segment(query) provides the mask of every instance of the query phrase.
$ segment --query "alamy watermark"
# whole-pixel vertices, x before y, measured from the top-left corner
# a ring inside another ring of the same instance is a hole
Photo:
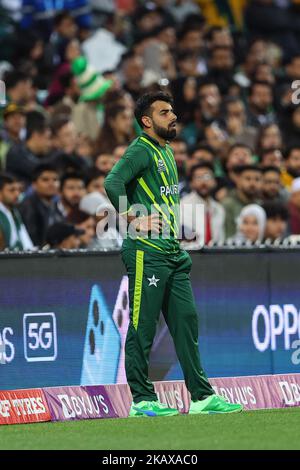
[[[6,363],[5,358],[5,344],[1,342],[0,345],[0,365],[4,365]]]
[[[102,205],[96,213],[99,220],[96,229],[97,238],[102,240],[105,239],[115,240],[119,233],[123,239],[129,238],[135,239],[140,238],[151,240],[171,240],[176,239],[188,242],[196,242],[199,248],[203,247],[205,243],[205,205],[200,203],[194,204],[185,204],[181,207],[179,203],[174,205],[166,204],[158,204],[154,202],[149,206],[141,204],[133,204],[127,211],[127,197],[123,196],[119,198],[119,206],[118,210],[119,216],[113,207],[108,205],[104,210]],[[140,220],[151,215],[157,215],[160,221],[161,227],[159,232],[154,228],[150,227],[148,231],[140,231],[136,219]],[[134,218],[128,223],[127,214]]]
[[[6,87],[4,81],[0,80],[0,106],[5,106],[6,104]]]

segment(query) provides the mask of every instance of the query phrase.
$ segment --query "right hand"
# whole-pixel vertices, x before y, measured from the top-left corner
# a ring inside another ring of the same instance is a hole
[[[134,220],[134,226],[142,233],[147,233],[151,231],[153,233],[157,234],[161,233],[162,227],[162,223],[161,216],[158,214],[151,214],[153,215],[143,217],[139,217]]]

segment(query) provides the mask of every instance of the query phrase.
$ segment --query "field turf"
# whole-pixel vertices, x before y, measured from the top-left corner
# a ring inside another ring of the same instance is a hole
[[[145,418],[94,420],[67,422],[63,423],[45,423],[24,425],[0,426],[0,450],[35,449],[73,449],[137,450],[181,450],[222,449],[300,449],[300,408],[291,408],[276,410],[262,410],[229,415],[187,416],[188,415],[162,418]]]

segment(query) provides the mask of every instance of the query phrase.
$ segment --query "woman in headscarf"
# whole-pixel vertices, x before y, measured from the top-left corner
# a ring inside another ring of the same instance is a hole
[[[262,242],[264,236],[266,224],[266,214],[263,208],[256,204],[251,204],[244,207],[241,212],[237,220],[237,231],[236,235],[232,238],[228,240],[228,242],[243,243],[251,242],[252,243]]]

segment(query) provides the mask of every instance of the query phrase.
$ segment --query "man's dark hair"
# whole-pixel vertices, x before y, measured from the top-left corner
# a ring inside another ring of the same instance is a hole
[[[262,169],[263,174],[265,174],[269,172],[276,172],[279,176],[281,173],[281,172],[279,168],[275,166],[267,166]]]
[[[62,190],[64,187],[65,183],[69,180],[80,180],[84,182],[84,186],[85,184],[85,178],[81,173],[77,172],[72,172],[74,173],[67,173],[62,176],[60,182],[60,189]]]
[[[93,217],[91,214],[85,212],[78,209],[79,210],[74,211],[68,216],[67,221],[69,223],[73,225],[79,225],[85,222],[89,219]]]
[[[135,109],[135,116],[138,123],[143,129],[144,125],[142,119],[143,116],[147,116],[151,117],[151,107],[154,102],[159,101],[163,101],[172,105],[173,107],[173,99],[170,95],[160,91],[153,93],[147,93],[141,96],[138,100]]]
[[[234,150],[237,148],[241,148],[249,150],[251,153],[252,155],[253,153],[253,152],[252,148],[248,145],[243,143],[238,143],[238,142],[234,144],[229,147],[227,154],[229,156],[232,152]]]
[[[206,169],[212,172],[214,176],[214,169],[213,165],[207,162],[203,162],[192,166],[190,172],[189,177],[189,181],[193,181],[192,180],[196,171],[200,169]]]
[[[177,52],[176,57],[177,61],[176,59],[177,64],[179,62],[185,61],[192,60],[198,57],[197,53],[188,49],[182,49]]]
[[[203,143],[202,144],[198,144],[191,148],[190,153],[189,153],[191,157],[196,151],[202,150],[207,152],[213,155],[214,158],[216,156],[216,152],[214,150],[209,144]]]
[[[56,173],[58,176],[58,172],[56,166],[52,164],[48,163],[42,163],[37,166],[33,172],[32,177],[32,181],[36,182],[38,178],[45,172],[49,172]]]
[[[215,51],[224,50],[229,50],[233,55],[233,50],[231,46],[223,45],[216,45],[218,46],[214,46],[210,51],[210,56],[212,56],[213,55]]]
[[[68,10],[61,10],[63,11],[59,11],[55,16],[53,22],[55,28],[59,27],[62,22],[66,19],[72,19],[72,21],[74,20],[72,15],[71,14]]]
[[[186,145],[187,145],[187,144],[186,140],[183,137],[177,136],[173,139],[172,138],[172,143],[176,142],[183,143]]]
[[[284,221],[288,221],[289,217],[289,214],[288,209],[285,204],[280,202],[271,201],[269,202],[265,202],[262,207],[265,210],[267,219],[274,219],[279,218]]]
[[[85,173],[85,181],[87,187],[92,181],[93,181],[100,177],[106,177],[106,173],[105,173],[97,168],[93,167],[94,168],[89,168]]]
[[[271,153],[273,153],[277,151],[282,152],[282,149],[278,147],[268,147],[270,148],[263,149],[261,152],[260,157],[260,161],[262,161],[266,154],[267,155]]]
[[[4,187],[5,185],[15,183],[19,181],[17,178],[17,177],[12,174],[5,172],[1,172],[0,175],[0,192]]]
[[[41,112],[37,111],[31,111],[26,114],[26,140],[29,140],[32,136],[34,132],[40,133],[41,134],[45,132],[45,131],[48,127],[48,123],[45,116]]]
[[[26,74],[20,71],[16,70],[12,70],[5,73],[4,78],[6,89],[9,90],[16,87],[20,82],[22,82],[26,81],[30,79]]]
[[[300,152],[300,145],[292,145],[294,146],[289,146],[284,153],[284,158],[285,160],[289,158],[291,154],[294,150],[299,150]]]
[[[215,82],[209,77],[205,77],[201,79],[198,85],[198,95],[200,94],[200,90],[204,87],[209,86],[214,86],[218,88],[219,90],[219,88],[216,82]]]
[[[205,35],[205,38],[208,40],[212,40],[214,35],[216,32],[220,32],[224,30],[228,30],[229,29],[225,27],[227,26],[211,26],[208,31]]]
[[[226,112],[228,112],[228,106],[232,104],[241,103],[245,109],[245,105],[241,97],[239,96],[228,96],[230,97],[226,97],[223,102],[223,106]]]
[[[251,83],[249,90],[249,96],[252,96],[254,89],[256,86],[260,85],[268,87],[272,92],[273,94],[273,87],[270,83],[266,81],[262,81],[256,80]]]
[[[238,165],[233,168],[234,173],[240,175],[246,171],[255,171],[259,173],[262,173],[262,169],[258,166],[254,164],[248,164],[244,165]]]
[[[55,116],[51,123],[51,128],[53,135],[57,135],[58,133],[64,126],[70,122],[70,117],[67,115],[60,114],[56,116]]]

